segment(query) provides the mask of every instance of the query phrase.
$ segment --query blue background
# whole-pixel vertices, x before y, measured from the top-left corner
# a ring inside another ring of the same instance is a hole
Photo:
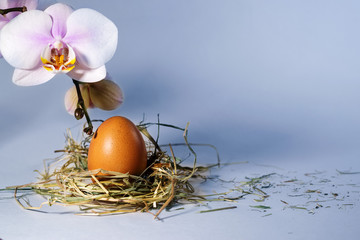
[[[116,115],[126,116],[136,123],[140,122],[145,114],[146,122],[156,122],[158,113],[162,122],[184,127],[189,122],[189,141],[214,144],[218,149],[224,162],[246,161],[275,165],[291,169],[359,169],[360,145],[360,72],[359,65],[360,47],[359,43],[360,1],[310,0],[151,0],[83,1],[62,1],[76,8],[88,7],[95,9],[114,21],[119,30],[118,48],[114,57],[107,65],[108,72],[124,91],[125,99],[123,106],[114,111],[90,110],[92,119],[104,119]],[[65,111],[63,100],[66,90],[72,86],[71,79],[63,74],[42,85],[31,87],[18,87],[11,82],[13,68],[0,59],[0,115],[0,161],[3,166],[1,181],[3,186],[19,184],[33,181],[35,174],[25,174],[42,167],[42,159],[53,157],[53,150],[63,148],[66,128],[78,129],[84,122],[76,120]],[[182,132],[163,128],[160,137],[160,143],[182,142]],[[205,151],[204,155],[212,157],[201,161],[215,162],[214,152]],[[338,231],[350,235],[356,227],[347,224],[348,230]],[[326,229],[315,229],[325,234],[336,223],[332,222]],[[287,235],[277,234],[278,239],[289,239]],[[14,170],[24,173],[14,178]],[[280,229],[281,225],[273,227],[268,229]],[[323,215],[321,219],[326,222],[328,218]],[[290,216],[287,223],[294,219]],[[252,238],[249,232],[247,240]],[[342,219],[348,218],[344,213]],[[306,239],[312,238],[305,234]],[[335,219],[336,213],[331,215]]]
[[[156,121],[156,115],[160,114],[160,121],[182,126],[190,122],[190,139],[196,142],[208,142],[216,145],[224,157],[232,158],[265,157],[273,156],[284,158],[291,156],[309,157],[323,154],[342,157],[357,158],[360,153],[359,148],[360,98],[358,93],[360,88],[359,53],[359,1],[228,1],[205,1],[199,0],[183,1],[167,0],[135,1],[65,1],[75,8],[88,7],[98,10],[115,22],[119,29],[119,44],[115,56],[107,65],[108,71],[123,90],[126,98],[124,104],[118,110],[108,113],[98,110],[91,111],[93,118],[106,118],[113,115],[124,115],[139,123],[145,113],[147,121]],[[2,141],[18,137],[30,130],[38,129],[39,133],[44,125],[52,125],[53,131],[50,138],[77,123],[63,108],[63,96],[72,83],[68,76],[59,76],[44,85],[33,87],[18,87],[11,83],[12,68],[2,59],[0,69],[2,74],[0,98]],[[163,134],[164,142],[173,137]]]

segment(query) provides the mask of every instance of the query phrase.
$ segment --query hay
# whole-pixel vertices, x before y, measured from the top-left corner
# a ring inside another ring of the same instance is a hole
[[[75,141],[68,129],[64,149],[55,151],[63,154],[49,164],[45,164],[44,172],[37,171],[40,175],[38,182],[17,186],[10,187],[6,189],[13,189],[16,201],[25,209],[37,210],[47,205],[59,204],[65,206],[79,206],[81,215],[105,215],[135,212],[148,212],[153,214],[155,218],[167,207],[181,200],[193,201],[197,198],[194,194],[194,189],[188,180],[195,177],[201,177],[200,170],[209,170],[204,166],[199,170],[196,166],[196,154],[187,141],[187,125],[185,129],[178,128],[184,131],[184,137],[185,143],[194,157],[193,167],[185,167],[180,164],[181,160],[176,158],[170,144],[171,156],[161,149],[156,140],[147,131],[148,124],[141,124],[137,127],[148,139],[147,143],[148,159],[148,167],[140,176],[136,176],[122,173],[107,171],[100,169],[92,171],[87,170],[87,154],[91,136],[87,136],[79,142]],[[27,201],[16,195],[19,190],[31,190],[47,198],[39,207],[34,207]],[[96,177],[99,173],[105,174],[100,178]],[[155,213],[151,211],[156,209]],[[164,125],[168,127],[174,126]]]

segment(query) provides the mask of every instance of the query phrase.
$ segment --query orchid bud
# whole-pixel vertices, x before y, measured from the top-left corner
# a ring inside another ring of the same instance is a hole
[[[93,128],[91,127],[87,127],[82,130],[88,135],[91,135],[93,132]]]
[[[81,108],[76,108],[75,112],[74,113],[75,118],[78,120],[82,119],[84,115],[84,110]]]
[[[99,108],[103,110],[114,110],[122,104],[124,98],[123,93],[121,89],[115,82],[105,79],[94,83],[80,84],[80,89],[81,93],[84,103],[86,109],[95,107]],[[65,105],[66,109],[70,114],[74,114],[78,106],[78,97],[75,86],[68,90],[65,96]]]
[[[90,99],[92,103],[94,106],[103,110],[113,110],[120,106],[122,104],[123,100],[123,93],[121,89],[115,82],[105,79],[104,80],[90,84],[88,84],[89,86],[89,91]]]

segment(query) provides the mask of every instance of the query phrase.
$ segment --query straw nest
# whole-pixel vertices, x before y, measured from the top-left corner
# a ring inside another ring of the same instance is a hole
[[[100,169],[93,171],[87,170],[87,154],[91,136],[85,137],[79,142],[74,140],[69,129],[67,132],[65,149],[55,151],[62,154],[57,158],[52,160],[50,164],[45,164],[44,172],[37,171],[40,175],[38,182],[9,188],[15,189],[15,198],[20,205],[26,209],[39,209],[44,205],[58,204],[67,206],[72,205],[78,205],[82,215],[104,215],[134,212],[148,212],[157,217],[166,208],[181,200],[190,201],[195,198],[194,189],[189,180],[195,177],[202,177],[199,171],[209,169],[196,166],[196,154],[187,140],[187,125],[185,129],[163,124],[156,124],[183,130],[185,143],[194,157],[193,167],[185,167],[181,165],[181,159],[176,159],[170,144],[170,154],[162,150],[155,139],[148,133],[147,128],[150,124],[139,124],[138,129],[147,137],[148,167],[140,176],[136,176],[115,172],[111,172]],[[30,190],[45,197],[46,201],[38,207],[34,207],[27,201],[16,195],[19,190]],[[100,172],[106,174],[100,178],[95,177]]]

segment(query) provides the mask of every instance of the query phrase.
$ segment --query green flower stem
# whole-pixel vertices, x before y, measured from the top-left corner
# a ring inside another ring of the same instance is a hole
[[[22,6],[24,7],[19,7],[4,9],[0,9],[0,13],[1,15],[5,15],[10,12],[26,12],[27,10],[26,6]]]
[[[88,125],[88,127],[84,128],[84,132],[85,132],[89,135],[91,135],[93,131],[93,126],[91,120],[89,116],[83,99],[80,88],[78,80],[72,79],[74,84],[75,85],[78,97],[78,108],[80,108],[82,109],[87,121]]]

